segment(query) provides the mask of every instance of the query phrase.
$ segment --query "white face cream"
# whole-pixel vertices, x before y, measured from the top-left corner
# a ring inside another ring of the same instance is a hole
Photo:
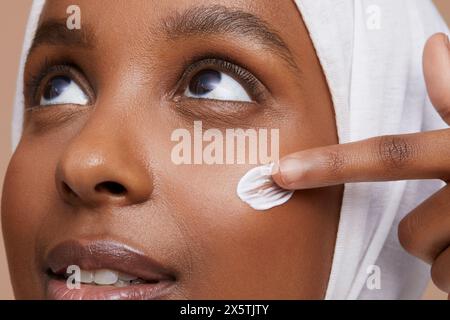
[[[294,191],[286,190],[279,187],[273,180],[271,176],[273,164],[263,165],[252,169],[243,176],[237,186],[237,194],[240,199],[256,210],[267,210],[285,203],[292,197]]]

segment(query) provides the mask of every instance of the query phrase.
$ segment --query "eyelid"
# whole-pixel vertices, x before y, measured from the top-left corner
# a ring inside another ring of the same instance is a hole
[[[209,68],[224,72],[226,73],[240,83],[255,102],[259,102],[264,99],[265,87],[260,80],[245,68],[233,62],[220,58],[206,58],[196,59],[194,63],[189,63],[176,87],[175,96],[176,94],[176,99],[180,99],[180,97],[189,84],[189,82],[196,73],[202,70]]]
[[[49,80],[57,76],[69,76],[83,91],[89,99],[89,104],[93,104],[95,95],[91,86],[81,70],[75,65],[71,63],[66,63],[52,64],[46,59],[36,75],[31,75],[30,80],[25,83],[26,91],[31,99],[32,105],[28,107],[37,107],[39,104],[40,96],[48,80]]]

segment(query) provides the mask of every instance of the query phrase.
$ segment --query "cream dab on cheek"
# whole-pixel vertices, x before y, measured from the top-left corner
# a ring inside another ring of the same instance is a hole
[[[237,194],[241,200],[248,204],[252,208],[260,211],[267,210],[285,203],[292,197],[294,191],[286,190],[278,186],[273,180],[271,176],[273,164],[263,165],[252,169],[243,176],[239,182],[237,188]]]

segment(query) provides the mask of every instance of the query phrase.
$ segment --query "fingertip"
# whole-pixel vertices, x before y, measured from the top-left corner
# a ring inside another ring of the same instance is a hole
[[[442,32],[440,32],[433,35],[428,39],[427,44],[431,44],[438,43],[446,45],[448,44],[448,35]]]
[[[272,176],[274,181],[281,187],[287,190],[292,190],[303,189],[307,187],[305,179],[305,167],[302,159],[298,157],[290,155],[284,158],[277,164],[274,167],[272,171],[273,172]]]
[[[273,177],[278,174],[279,174],[280,170],[279,163],[278,160],[276,163],[275,161],[272,165],[272,169],[271,174]]]
[[[448,36],[442,32],[434,35],[428,40],[424,50],[423,65],[428,94],[433,104],[444,120],[449,121],[448,117],[450,110],[450,44]]]
[[[448,58],[448,53],[450,49],[449,39],[447,34],[441,33],[436,33],[428,39],[425,45],[424,50],[424,63],[433,62],[430,58],[436,58],[436,56],[440,58]],[[447,55],[441,55],[445,53],[447,53]]]
[[[435,62],[441,63],[449,61],[450,43],[448,35],[441,33],[436,33],[428,39],[425,45],[423,61],[424,61],[424,67],[431,67],[437,63]],[[440,70],[438,69],[431,69],[431,71]],[[438,59],[438,61],[435,60]]]
[[[275,162],[273,165],[272,170],[272,178],[277,185],[283,188],[286,188],[287,186],[285,184],[281,173],[280,166],[279,162]]]

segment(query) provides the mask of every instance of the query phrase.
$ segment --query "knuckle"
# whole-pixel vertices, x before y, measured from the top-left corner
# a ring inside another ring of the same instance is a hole
[[[443,281],[441,271],[437,266],[436,264],[433,264],[431,268],[431,279],[435,286],[441,289],[442,285],[441,285]]]
[[[336,151],[338,150],[332,150],[334,151],[330,151],[325,154],[325,165],[328,170],[329,174],[333,177],[336,177],[340,175],[340,174],[343,170],[346,163],[346,161],[345,157],[342,152]]]
[[[420,215],[416,214],[410,214],[401,220],[398,229],[398,235],[399,241],[403,248],[408,252],[413,255],[417,255],[420,251],[420,246],[421,242],[419,236],[418,229],[421,223],[420,220]]]
[[[414,158],[416,152],[414,146],[407,138],[398,136],[385,136],[378,139],[378,155],[381,161],[386,168],[395,170],[397,169],[401,169],[411,162]]]
[[[440,102],[440,107],[437,108],[439,113],[441,117],[447,124],[450,123],[450,98],[446,98],[443,102]]]
[[[450,247],[440,254],[435,260],[432,265],[431,270],[431,277],[434,284],[443,291],[450,292],[450,275],[448,272],[450,265]]]

